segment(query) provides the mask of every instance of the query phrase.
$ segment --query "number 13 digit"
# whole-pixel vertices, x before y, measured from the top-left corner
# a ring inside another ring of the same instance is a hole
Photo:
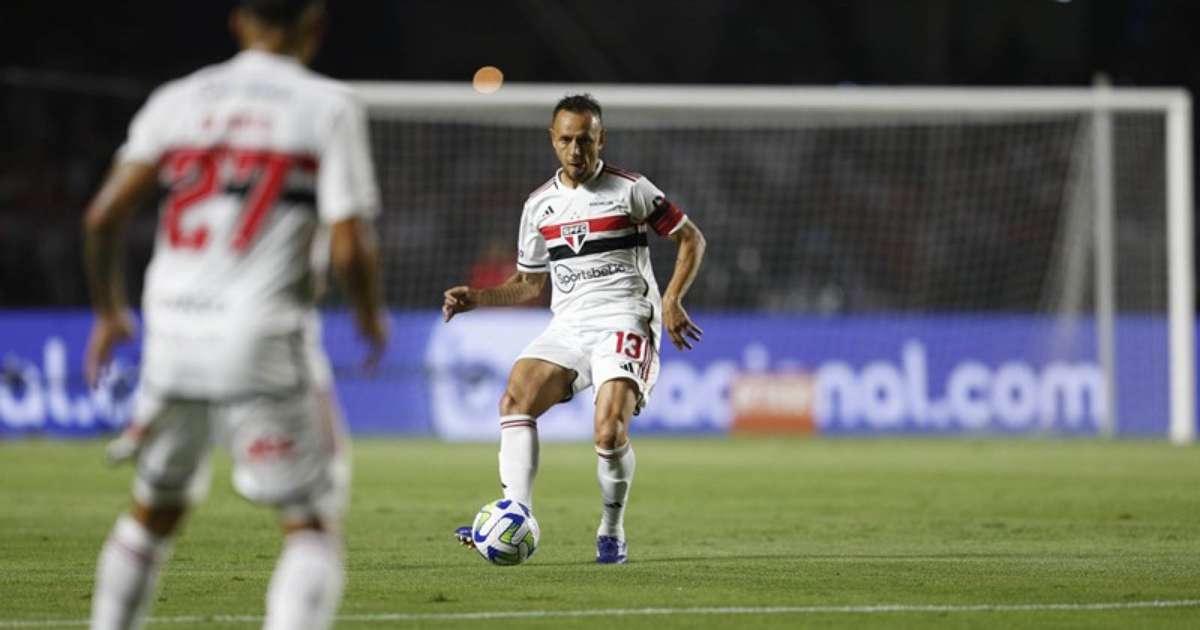
[[[640,335],[635,333],[622,331],[616,333],[616,339],[617,343],[616,352],[635,360],[641,360],[644,347],[644,338]]]

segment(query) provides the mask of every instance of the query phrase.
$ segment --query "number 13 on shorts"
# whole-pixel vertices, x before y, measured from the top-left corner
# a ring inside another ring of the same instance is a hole
[[[632,332],[618,331],[615,336],[616,340],[616,352],[633,360],[639,361],[643,360],[646,347],[645,337],[640,334]]]

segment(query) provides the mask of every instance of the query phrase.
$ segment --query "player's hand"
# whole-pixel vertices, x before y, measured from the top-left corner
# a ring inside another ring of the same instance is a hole
[[[693,342],[699,342],[704,332],[691,319],[678,299],[665,299],[664,304],[664,310],[663,315],[665,328],[674,346],[681,350],[689,350],[693,348]]]
[[[472,310],[478,306],[478,292],[466,286],[456,286],[444,292],[444,299],[442,310],[445,322],[449,322],[456,314]]]
[[[94,388],[98,383],[102,369],[109,363],[114,348],[120,343],[132,340],[136,332],[136,326],[130,313],[126,309],[116,313],[101,315],[96,318],[90,333],[84,361],[84,374],[87,385]]]
[[[381,309],[373,313],[360,316],[358,320],[359,333],[369,346],[368,353],[363,365],[368,372],[373,371],[379,364],[386,350],[390,336],[390,321],[386,310]]]

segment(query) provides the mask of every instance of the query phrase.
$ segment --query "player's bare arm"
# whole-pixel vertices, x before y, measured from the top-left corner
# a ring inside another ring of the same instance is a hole
[[[383,304],[379,275],[379,259],[377,237],[371,224],[356,217],[337,222],[332,225],[330,263],[335,274],[347,293],[353,307],[355,324],[359,333],[371,346],[365,365],[370,369],[378,363],[386,347],[389,334],[388,320]]]
[[[465,286],[456,286],[444,292],[444,301],[442,309],[445,321],[449,322],[456,314],[469,311],[479,306],[511,306],[524,303],[539,297],[544,289],[548,277],[547,273],[532,273],[517,271],[502,284],[488,289],[475,289]]]
[[[141,200],[154,188],[156,180],[156,167],[148,164],[126,162],[115,165],[86,211],[83,222],[85,270],[96,320],[91,331],[85,356],[84,372],[87,383],[92,386],[96,384],[101,368],[109,361],[113,349],[117,344],[131,339],[135,333],[133,320],[129,313],[123,278],[124,237],[129,221]]]
[[[677,244],[678,248],[674,270],[671,279],[663,296],[663,323],[674,345],[679,349],[692,349],[692,343],[700,341],[703,331],[690,318],[682,304],[683,299],[695,279],[702,261],[706,247],[705,237],[692,220],[685,223],[669,237]]]

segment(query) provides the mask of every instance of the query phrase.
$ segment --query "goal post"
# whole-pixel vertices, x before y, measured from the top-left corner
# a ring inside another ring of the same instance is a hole
[[[1168,224],[1169,241],[1168,246],[1170,289],[1169,309],[1171,362],[1171,405],[1170,438],[1175,443],[1192,443],[1196,437],[1195,406],[1195,338],[1193,200],[1192,138],[1191,103],[1189,95],[1180,91],[1167,104]]]
[[[495,94],[478,94],[468,84],[359,82],[353,87],[368,106],[385,207],[383,225],[389,303],[402,308],[425,308],[453,278],[466,279],[482,258],[503,262],[504,243],[513,245],[523,194],[541,185],[556,167],[545,133],[552,105],[566,93],[591,92],[604,106],[609,139],[605,155],[621,166],[644,172],[715,233],[710,259],[690,301],[705,312],[764,312],[800,317],[858,317],[1037,316],[1036,334],[1020,337],[1027,353],[1049,368],[1082,356],[1098,365],[1106,385],[1094,429],[1100,435],[1124,434],[1137,424],[1143,375],[1164,373],[1149,389],[1162,390],[1145,414],[1163,414],[1164,435],[1178,444],[1196,440],[1196,406],[1191,100],[1182,89],[1050,88],[749,87],[507,84]],[[653,258],[661,281],[670,268],[669,248],[659,247]],[[1025,402],[1015,393],[1002,404],[1020,408]]]

